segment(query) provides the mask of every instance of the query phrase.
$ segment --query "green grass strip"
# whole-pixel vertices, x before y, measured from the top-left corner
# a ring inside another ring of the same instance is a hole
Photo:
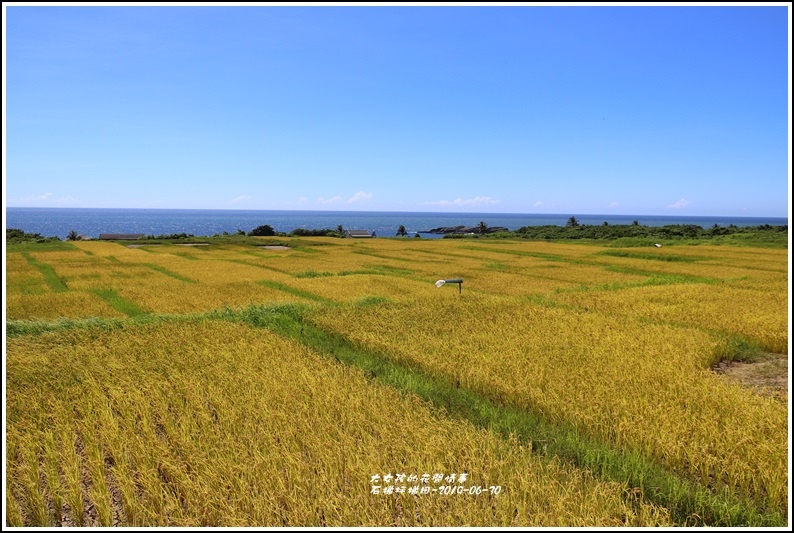
[[[146,263],[143,265],[155,271],[163,274],[186,283],[196,284],[199,282],[196,280],[187,278],[177,273],[171,271],[161,266],[149,263]]]
[[[112,307],[118,311],[130,317],[133,317],[146,314],[146,312],[141,309],[133,302],[122,297],[113,289],[93,289],[91,292],[95,294],[101,298]]]
[[[294,295],[303,298],[319,302],[333,304],[333,301],[318,295],[292,287],[288,285],[270,280],[258,280],[256,283],[267,287]]]
[[[327,254],[328,252],[318,249],[310,247],[311,246],[318,246],[318,244],[314,243],[313,244],[309,244],[305,246],[296,247],[290,246],[290,248],[296,251],[301,252],[307,254]],[[321,245],[328,245],[326,242]]]
[[[685,274],[678,274],[650,271],[615,265],[607,265],[602,268],[606,271],[636,275],[645,276],[650,279],[638,283],[637,286],[652,285],[678,284],[693,283],[714,284],[723,283],[722,279]]]
[[[35,241],[19,242],[6,242],[6,252],[9,253],[40,252],[57,251],[78,251],[79,249],[68,241],[47,241],[44,239]]]
[[[399,364],[385,357],[356,347],[343,337],[323,331],[304,318],[302,309],[297,306],[285,305],[275,307],[253,306],[241,312],[216,317],[240,320],[253,326],[264,327],[280,335],[294,339],[319,352],[361,369],[370,377],[405,391],[417,394],[446,411],[449,415],[505,435],[515,435],[532,446],[535,453],[559,457],[581,468],[590,470],[598,477],[640,488],[645,499],[666,507],[680,526],[778,526],[786,523],[778,509],[762,510],[726,491],[713,493],[703,487],[681,479],[638,453],[623,451],[585,435],[572,425],[547,422],[542,415],[502,404],[484,395],[458,386],[418,368]]]
[[[249,266],[255,267],[283,274],[291,275],[285,270],[265,265],[258,263],[237,259],[224,259],[224,261]]]
[[[690,284],[699,283],[714,284],[719,282],[719,280],[709,278],[705,278],[672,274],[652,274],[648,273],[649,277],[645,280],[632,282],[617,282],[594,285],[581,285],[577,287],[565,288],[557,288],[552,291],[553,294],[559,294],[577,292],[605,292],[625,290],[634,288],[675,284]],[[637,271],[632,273],[639,274]],[[610,268],[605,270],[614,270]]]
[[[40,262],[34,258],[27,252],[22,252],[23,256],[31,266],[35,267],[44,276],[45,280],[52,291],[58,293],[70,291],[69,289],[50,265]]]
[[[415,261],[409,258],[393,256],[375,252],[367,249],[356,249],[352,253],[368,256],[391,261],[406,262],[412,262]]]
[[[132,317],[120,318],[93,317],[87,318],[60,318],[52,320],[6,320],[6,337],[34,336],[49,333],[82,329],[116,330],[123,327],[155,323],[181,322],[206,319],[205,315],[196,313],[190,314],[157,314],[143,313]]]
[[[380,264],[378,265],[372,265],[370,268],[374,269],[377,274],[388,275],[401,276],[405,277],[412,276],[416,272],[410,269],[398,267],[393,266],[385,264]]]
[[[313,270],[306,271],[300,272],[293,274],[293,277],[298,278],[310,278],[327,277],[331,277],[335,275],[334,273],[324,271],[320,272]]]
[[[686,256],[666,254],[659,254],[639,252],[632,252],[621,250],[604,250],[593,255],[599,255],[637,259],[670,262],[686,262],[688,263],[707,260],[713,260],[714,258],[702,256]]]
[[[498,261],[490,261],[483,264],[484,269],[500,272],[517,273],[522,272],[518,268],[508,265]]]
[[[462,246],[459,248],[477,251],[482,251],[495,253],[531,257],[556,262],[577,262],[580,260],[572,260],[559,255],[539,252],[532,252],[520,250],[499,250],[492,248],[479,246]]]
[[[94,317],[96,318],[78,319],[73,319],[61,318],[49,321],[43,320],[6,320],[6,333],[7,337],[33,336],[42,334],[76,329],[91,328],[97,328],[107,330],[121,328],[126,319],[104,318]],[[150,315],[140,315],[143,316],[152,316]]]

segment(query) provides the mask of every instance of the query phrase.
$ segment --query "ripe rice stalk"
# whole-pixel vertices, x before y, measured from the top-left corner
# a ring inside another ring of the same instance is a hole
[[[82,443],[79,436],[70,431],[61,433],[60,458],[60,462],[64,471],[65,485],[66,501],[69,506],[72,522],[79,526],[84,526],[84,507],[82,462],[78,450],[82,448]]]
[[[112,332],[71,330],[67,348],[63,337],[39,338],[34,345],[47,357],[28,370],[69,377],[69,372],[52,372],[51,365],[79,369],[80,379],[30,381],[38,396],[86,400],[77,410],[66,408],[70,423],[85,433],[80,447],[89,486],[85,490],[94,505],[112,501],[105,460],[112,454],[111,477],[135,504],[120,525],[128,525],[131,515],[138,525],[273,525],[416,524],[419,515],[423,525],[478,524],[635,524],[668,523],[663,511],[651,506],[644,514],[630,514],[618,487],[594,480],[590,474],[567,466],[539,463],[530,450],[473,427],[444,419],[417,400],[369,381],[362,373],[323,359],[302,346],[240,324],[194,321],[127,326]],[[374,473],[437,472],[467,471],[474,482],[504,485],[504,493],[497,499],[421,497],[409,506],[410,495],[379,499],[370,494],[369,479]],[[30,337],[10,338],[9,353],[12,371],[25,360]],[[516,502],[523,494],[536,494],[519,515]],[[107,507],[97,519],[106,523],[113,518]],[[68,461],[62,461],[65,479],[70,477]]]
[[[21,459],[21,472],[26,504],[26,513],[29,517],[31,524],[39,526],[53,526],[45,497],[43,474],[40,468],[39,447],[37,442],[29,440],[20,445]]]
[[[44,435],[43,443],[45,458],[45,466],[47,486],[47,490],[51,498],[53,511],[53,521],[54,525],[60,525],[63,520],[62,512],[63,508],[63,503],[62,494],[63,490],[58,455],[58,450],[56,441],[52,431],[46,431]]]

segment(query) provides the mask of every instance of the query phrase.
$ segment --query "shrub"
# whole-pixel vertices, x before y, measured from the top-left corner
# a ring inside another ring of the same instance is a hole
[[[336,232],[330,229],[311,229],[297,228],[290,232],[289,236],[303,236],[312,237],[333,236],[337,236]]]
[[[275,236],[276,234],[275,230],[269,225],[265,224],[257,227],[252,230],[248,233],[248,236]]]

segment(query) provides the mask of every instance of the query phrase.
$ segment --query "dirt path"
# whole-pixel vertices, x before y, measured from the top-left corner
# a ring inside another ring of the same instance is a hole
[[[756,362],[749,363],[743,362],[723,362],[717,365],[714,370],[718,373],[745,386],[752,388],[760,394],[771,395],[786,401],[788,394],[789,383],[788,364],[788,356],[784,354],[775,354],[767,353],[761,355]]]

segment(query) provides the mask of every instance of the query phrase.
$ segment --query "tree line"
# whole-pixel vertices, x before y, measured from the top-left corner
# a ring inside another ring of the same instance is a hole
[[[782,241],[788,237],[788,225],[773,226],[768,224],[753,226],[738,226],[731,224],[724,226],[717,224],[707,228],[692,224],[679,224],[659,226],[650,226],[642,225],[636,220],[631,224],[611,225],[605,221],[599,225],[582,224],[572,215],[564,226],[552,225],[524,226],[512,231],[502,231],[491,233],[486,222],[482,221],[477,225],[474,237],[517,238],[540,240],[567,240],[571,239],[612,240],[627,238],[642,238],[664,240],[677,240],[682,239],[705,240],[717,237],[758,238],[771,241]],[[248,232],[238,229],[235,235],[248,236],[276,236],[323,237],[327,236],[344,238],[346,233],[342,225],[338,225],[336,229],[313,229],[297,228],[288,233],[276,231],[272,226],[265,224],[257,227]],[[6,232],[6,243],[61,241],[57,236],[45,237],[37,233],[28,233],[20,229],[8,228]],[[195,237],[191,234],[180,233],[167,235],[146,235],[146,239],[176,240]],[[404,225],[400,225],[395,236],[406,237],[408,233]],[[83,237],[72,230],[65,240],[79,240]],[[446,234],[443,238],[468,238],[464,234]],[[232,235],[224,231],[223,236]]]
[[[726,226],[715,224],[711,227],[707,228],[692,224],[679,224],[659,226],[650,226],[642,225],[635,221],[631,224],[611,225],[606,222],[600,225],[589,225],[580,223],[572,216],[564,226],[549,225],[535,226],[524,226],[514,231],[515,235],[528,239],[600,239],[639,238],[676,239],[707,239],[720,236],[743,234],[788,234],[788,225],[774,226],[767,224],[756,226],[744,226],[740,227],[733,224]]]

